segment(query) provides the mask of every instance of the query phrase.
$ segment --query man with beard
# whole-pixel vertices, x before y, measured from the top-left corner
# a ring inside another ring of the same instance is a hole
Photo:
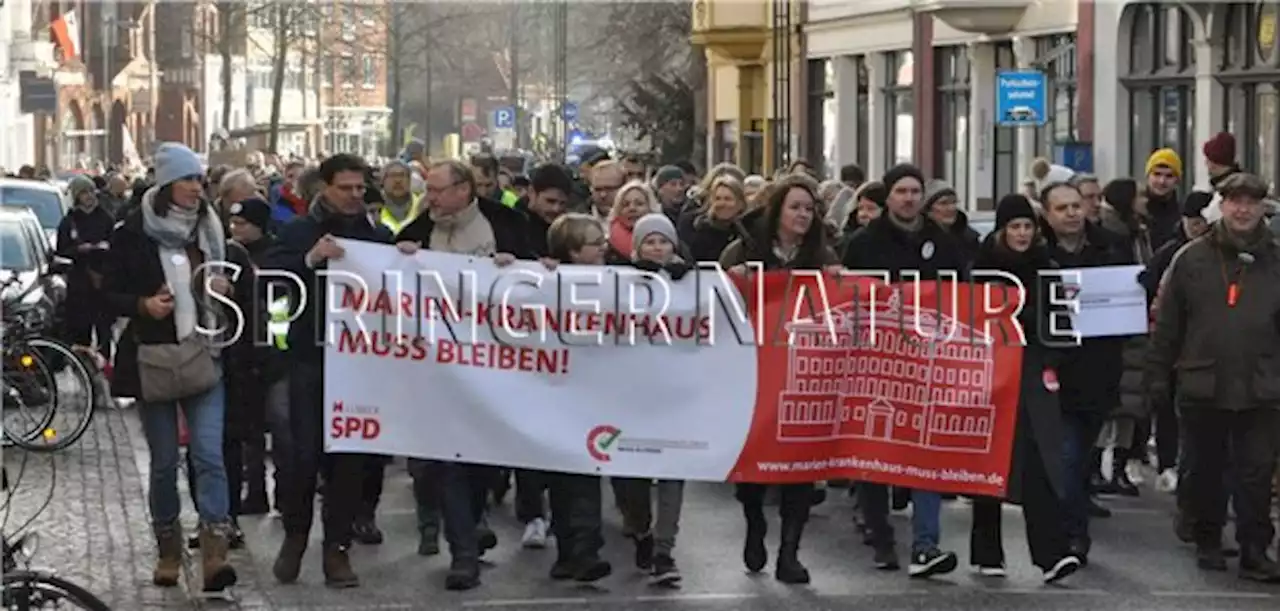
[[[567,210],[573,187],[572,178],[562,166],[555,164],[544,164],[534,169],[530,177],[531,188],[529,194],[519,200],[515,208],[524,213],[528,220],[528,244],[533,253],[540,257],[548,257],[548,231],[552,223]]]

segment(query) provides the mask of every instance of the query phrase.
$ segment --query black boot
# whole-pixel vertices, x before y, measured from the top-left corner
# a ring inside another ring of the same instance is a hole
[[[804,529],[805,520],[797,518],[784,518],[782,523],[781,542],[775,572],[775,576],[778,581],[789,584],[807,584],[811,581],[808,569],[798,559],[798,550]]]
[[[478,559],[454,558],[445,579],[446,590],[461,591],[474,589],[480,585],[480,564]]]
[[[1246,547],[1242,547],[1240,559],[1240,578],[1265,583],[1280,583],[1280,565],[1268,557],[1265,545],[1254,545]]]
[[[749,571],[754,573],[762,570],[768,562],[768,555],[765,540],[767,533],[767,523],[763,511],[763,506],[758,504],[743,504],[743,510],[747,527],[743,555],[743,563]]]

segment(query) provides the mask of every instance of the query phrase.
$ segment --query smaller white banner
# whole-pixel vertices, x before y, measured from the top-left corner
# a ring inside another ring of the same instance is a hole
[[[1059,270],[1069,295],[1073,294],[1080,307],[1079,312],[1072,316],[1073,329],[1083,338],[1137,335],[1146,335],[1148,331],[1148,306],[1145,289],[1138,280],[1139,274],[1146,268],[1141,265],[1123,265]]]

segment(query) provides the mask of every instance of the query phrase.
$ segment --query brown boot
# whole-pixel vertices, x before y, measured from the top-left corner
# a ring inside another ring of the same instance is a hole
[[[308,546],[308,535],[287,534],[283,541],[273,566],[273,574],[279,583],[286,584],[295,583],[299,577],[302,559]]]
[[[237,580],[236,572],[227,560],[228,550],[228,533],[230,529],[230,525],[210,525],[201,528],[199,535],[200,544],[203,591],[208,592],[214,592],[221,591],[235,584]]]
[[[325,585],[331,588],[349,588],[359,586],[359,579],[352,569],[346,549],[340,546],[328,545],[324,548],[323,559],[323,570],[325,577]]]
[[[179,523],[165,525],[157,525],[154,530],[157,542],[158,552],[158,558],[153,573],[153,583],[158,586],[165,587],[173,587],[178,585],[182,570],[182,562],[183,548],[182,531]]]

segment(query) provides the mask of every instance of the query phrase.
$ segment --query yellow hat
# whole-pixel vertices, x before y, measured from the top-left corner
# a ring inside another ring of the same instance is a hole
[[[1173,171],[1176,177],[1181,178],[1183,173],[1183,163],[1178,153],[1169,148],[1163,148],[1155,151],[1151,154],[1146,163],[1145,172],[1148,176],[1158,167],[1166,167]]]

